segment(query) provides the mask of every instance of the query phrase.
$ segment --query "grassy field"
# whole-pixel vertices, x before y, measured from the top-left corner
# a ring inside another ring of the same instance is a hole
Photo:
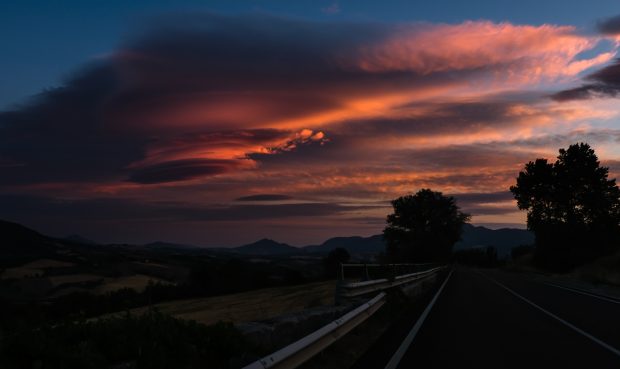
[[[124,288],[130,288],[140,292],[144,290],[150,282],[156,283],[157,282],[164,284],[171,284],[171,283],[161,279],[150,276],[139,274],[134,275],[115,278],[104,278],[102,285],[94,289],[94,293],[103,293],[115,291]]]
[[[87,283],[92,282],[92,283],[103,280],[102,276],[91,274],[70,274],[68,275],[63,275],[48,277],[53,286],[56,287],[66,284],[74,284]]]
[[[64,267],[73,266],[73,263],[49,259],[40,259],[27,263],[18,267],[10,268],[6,269],[0,276],[0,278],[5,279],[17,279],[29,277],[39,276],[44,274],[45,269],[57,268]]]
[[[327,281],[302,285],[262,289],[253,291],[228,295],[204,298],[183,300],[163,303],[153,306],[160,311],[178,318],[196,321],[208,325],[220,321],[236,323],[269,319],[285,313],[300,311],[310,307],[334,305],[335,281]],[[130,311],[140,314],[144,312],[149,308],[138,308]]]

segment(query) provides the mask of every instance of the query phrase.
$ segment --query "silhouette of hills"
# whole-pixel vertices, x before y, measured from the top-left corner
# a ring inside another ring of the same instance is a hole
[[[494,230],[485,227],[466,224],[463,230],[462,240],[455,245],[454,250],[460,250],[479,247],[493,246],[497,248],[498,256],[503,258],[509,255],[512,248],[521,245],[534,243],[534,234],[529,231],[521,229],[506,228]],[[329,239],[320,245],[307,246],[303,248],[303,251],[317,253],[326,253],[338,247],[346,248],[351,254],[378,253],[385,250],[385,244],[380,234],[368,237],[337,237]]]
[[[374,235],[369,237],[354,236],[350,237],[337,237],[331,238],[319,245],[311,245],[303,247],[296,247],[265,238],[252,243],[232,248],[204,248],[198,246],[157,241],[140,246],[124,245],[126,247],[144,248],[155,251],[175,250],[217,252],[234,253],[244,255],[287,255],[312,253],[317,254],[325,254],[338,247],[344,248],[352,254],[376,254],[385,250],[385,245],[381,235]],[[62,239],[58,239],[46,236],[16,223],[0,220],[0,260],[9,260],[49,256],[57,253],[59,249],[78,246],[94,246],[102,250],[105,246],[79,236],[73,236]],[[456,244],[454,250],[460,250],[480,247],[493,246],[497,248],[499,258],[508,257],[512,248],[521,245],[534,243],[534,236],[532,232],[520,229],[505,228],[494,230],[483,227],[466,224],[464,230],[461,241]]]
[[[82,244],[88,245],[88,244],[92,245],[96,245],[100,243],[97,242],[81,236],[77,234],[73,234],[64,238],[64,240],[66,240],[77,243]]]
[[[169,249],[176,250],[181,249],[186,250],[190,250],[201,249],[201,247],[199,246],[173,243],[160,241],[159,241],[149,243],[142,245],[146,248],[154,250],[164,250]]]
[[[34,257],[42,257],[55,254],[58,246],[54,239],[43,235],[35,231],[16,223],[0,220],[0,261],[8,261],[26,259]]]
[[[533,233],[527,230],[509,228],[505,228],[493,230],[482,226],[474,226],[470,224],[465,224],[461,240],[455,245],[454,250],[461,250],[479,247],[493,246],[497,249],[498,257],[503,258],[507,257],[510,253],[511,249],[517,246],[533,244],[535,239]]]
[[[302,249],[307,252],[318,253],[327,253],[334,249],[339,247],[347,249],[351,253],[377,253],[382,251],[386,248],[381,234],[368,237],[353,236],[351,237],[336,237],[328,239],[320,245],[314,245],[303,247]]]
[[[280,243],[270,239],[265,238],[253,243],[237,247],[230,249],[230,251],[243,254],[256,255],[276,255],[295,254],[300,252],[300,249],[289,245],[284,243]]]

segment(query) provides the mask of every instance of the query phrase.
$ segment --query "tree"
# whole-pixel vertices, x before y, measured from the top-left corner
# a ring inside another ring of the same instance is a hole
[[[534,232],[536,237],[536,259],[545,266],[557,269],[567,269],[612,251],[620,240],[620,191],[614,179],[608,179],[609,168],[601,166],[593,149],[586,143],[571,144],[568,149],[560,149],[556,162],[551,164],[545,159],[537,159],[526,164],[524,170],[520,172],[515,186],[510,187],[520,210],[527,210],[527,227]]]
[[[414,195],[409,195],[397,198],[391,202],[394,212],[387,217],[387,227],[382,231],[387,244],[387,253],[389,258],[395,261],[419,262],[434,261],[444,261],[449,259],[454,244],[460,239],[462,232],[462,226],[470,219],[469,215],[460,211],[453,197],[446,197],[440,192],[436,192],[429,189],[422,189]]]
[[[341,263],[346,263],[351,258],[349,253],[346,249],[338,247],[330,251],[324,259],[324,264],[326,276],[333,278],[335,276],[339,273]]]

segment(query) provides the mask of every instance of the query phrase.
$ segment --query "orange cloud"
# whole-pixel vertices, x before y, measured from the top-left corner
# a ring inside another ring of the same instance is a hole
[[[68,81],[65,87],[42,94],[33,104],[0,115],[0,165],[6,173],[0,180],[1,189],[62,198],[98,196],[142,202],[199,203],[217,208],[248,194],[278,194],[302,203],[336,202],[355,204],[384,201],[426,186],[449,193],[493,193],[506,190],[524,163],[539,156],[552,157],[557,148],[580,139],[602,144],[602,160],[619,159],[616,142],[603,136],[603,129],[613,127],[619,111],[614,100],[556,101],[547,97],[585,71],[609,62],[616,50],[596,51],[602,36],[580,34],[574,27],[549,25],[538,26],[472,21],[459,24],[361,24],[315,23],[298,20],[204,16],[186,24],[174,24],[163,32],[159,29],[123,46],[120,52],[97,60],[97,64]],[[609,87],[618,66],[614,65],[597,74],[605,85],[583,86],[588,94]],[[509,206],[504,198],[502,204],[478,206],[497,220]],[[355,208],[356,216],[377,216],[379,209]],[[329,217],[336,218],[344,211],[338,207]],[[595,55],[583,60],[586,51]]]
[[[588,60],[578,61],[574,59],[579,53],[592,48],[600,41],[600,37],[590,37],[577,34],[575,27],[547,25],[535,26],[483,21],[470,21],[453,25],[444,24],[402,25],[394,34],[378,45],[366,45],[358,47],[359,58],[354,63],[363,70],[374,72],[395,71],[414,71],[422,74],[469,69],[496,67],[498,73],[493,76],[500,79],[513,79],[517,74],[531,83],[544,78],[554,78],[562,76],[572,76],[587,68],[607,62],[612,58],[614,53],[602,53]]]

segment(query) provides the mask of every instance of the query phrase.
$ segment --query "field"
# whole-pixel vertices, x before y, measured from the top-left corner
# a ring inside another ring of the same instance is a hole
[[[18,279],[28,277],[40,276],[44,274],[45,269],[59,268],[73,266],[73,263],[49,259],[38,259],[31,262],[25,264],[18,267],[8,268],[0,275],[0,279]]]
[[[261,289],[247,292],[228,295],[168,302],[154,305],[160,312],[172,315],[177,318],[192,320],[208,325],[221,321],[236,323],[269,319],[285,313],[300,311],[310,307],[333,305],[335,289],[335,281],[327,281],[302,285]],[[148,308],[138,308],[131,311],[139,314],[145,312]]]
[[[103,293],[115,291],[124,288],[130,288],[135,290],[139,292],[143,291],[150,282],[155,283],[167,284],[171,284],[170,282],[150,276],[138,274],[134,275],[115,278],[104,278],[103,283],[94,290],[95,293]]]

